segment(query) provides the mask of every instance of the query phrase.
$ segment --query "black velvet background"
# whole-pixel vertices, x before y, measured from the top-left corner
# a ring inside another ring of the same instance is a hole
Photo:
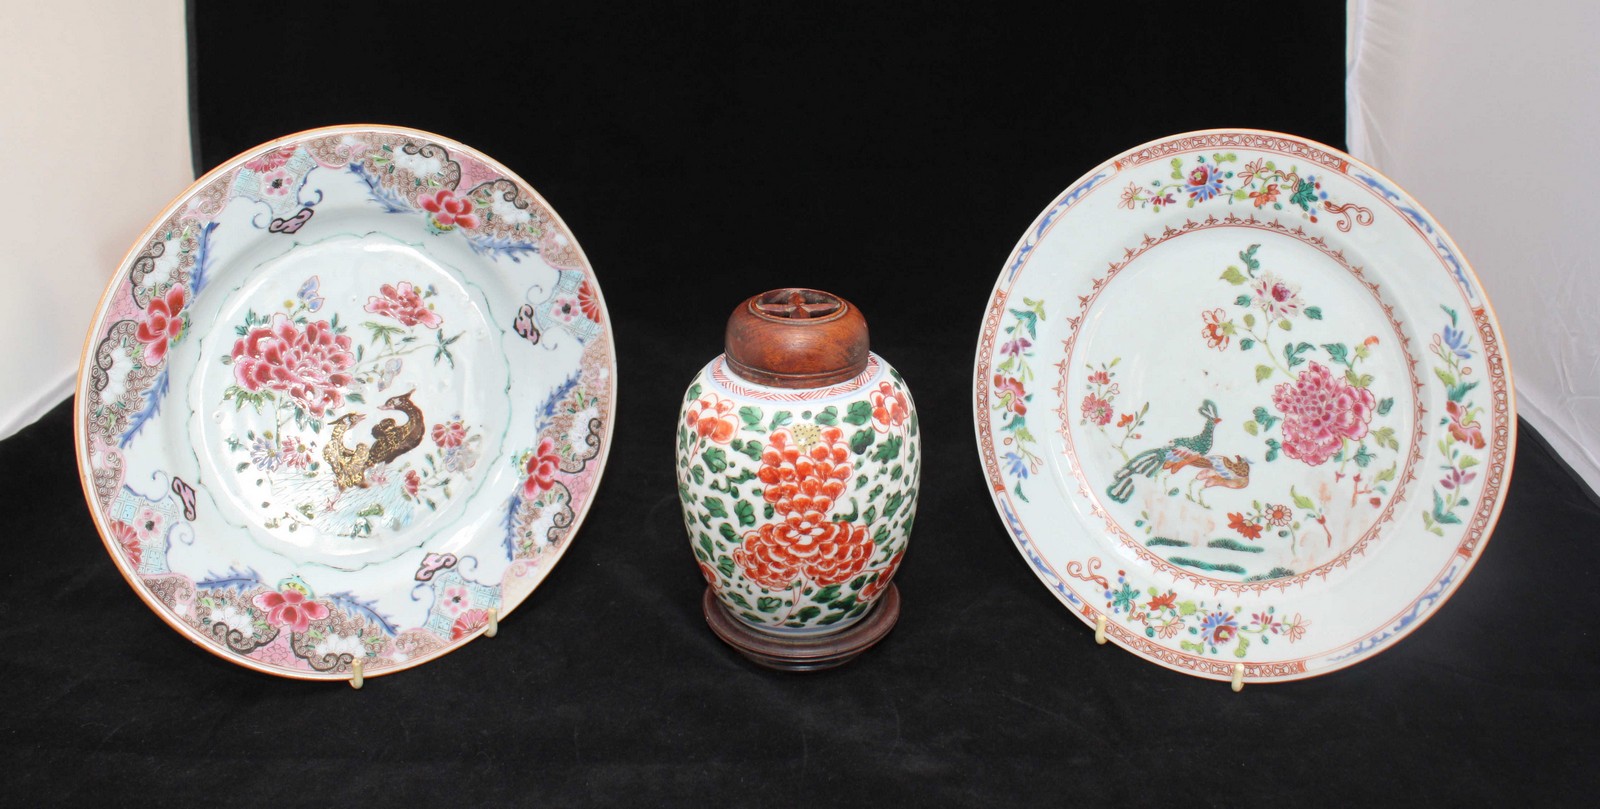
[[[361,690],[269,678],[216,659],[165,627],[125,586],[97,540],[76,480],[68,405],[0,447],[11,500],[0,606],[0,801],[362,805],[386,803],[829,807],[915,800],[927,805],[1097,805],[1408,802],[1443,805],[1592,799],[1600,662],[1593,631],[1596,506],[1526,431],[1503,519],[1472,576],[1439,614],[1398,646],[1352,669],[1301,683],[1245,689],[1179,675],[1103,646],[1039,584],[1004,532],[984,490],[971,427],[971,357],[986,296],[1010,248],[1037,212],[1083,172],[1126,147],[1169,133],[1215,126],[1261,126],[1343,144],[1343,4],[1327,3],[1234,8],[1121,3],[1092,14],[1064,3],[1045,11],[928,1],[903,12],[848,3],[659,5],[510,3],[483,15],[443,4],[196,4],[192,11],[199,168],[278,135],[335,122],[385,122],[433,130],[485,150],[536,185],[575,230],[601,280],[618,341],[621,404],[604,488],[562,564],[493,638]],[[900,583],[904,617],[884,644],[845,670],[784,677],[748,666],[709,633],[699,613],[700,580],[679,524],[670,457],[678,397],[696,369],[719,350],[725,315],[744,296],[781,285],[820,286],[855,300],[872,323],[874,348],[904,371],[921,408],[926,463],[920,517]]]

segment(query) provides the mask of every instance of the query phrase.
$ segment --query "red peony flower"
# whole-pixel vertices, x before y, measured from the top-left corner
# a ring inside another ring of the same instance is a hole
[[[420,489],[420,476],[417,470],[411,469],[406,472],[403,482],[404,490],[408,496],[415,497]]]
[[[422,208],[430,213],[433,223],[442,230],[450,230],[458,225],[470,229],[479,227],[480,221],[474,210],[472,200],[457,196],[452,190],[442,189],[436,192],[419,194],[417,198],[418,203]]]
[[[523,485],[524,498],[531,499],[539,493],[550,489],[554,484],[554,476],[559,471],[560,457],[555,451],[552,439],[545,437],[541,441],[534,453],[529,457],[526,466],[527,477]]]
[[[802,576],[819,587],[846,582],[860,573],[876,548],[863,527],[840,522],[814,523],[794,516],[783,522],[768,524],[747,534],[742,547],[734,552],[734,559],[750,579],[769,589],[787,589]]]
[[[453,640],[458,640],[486,627],[488,623],[488,614],[486,610],[475,608],[464,611],[452,625],[451,636]]]
[[[877,391],[872,392],[871,401],[873,406],[872,417],[875,429],[880,432],[887,432],[893,427],[901,426],[909,416],[909,403],[905,394],[897,391],[887,382],[881,382]]]
[[[1228,527],[1248,539],[1254,540],[1260,538],[1263,530],[1261,526],[1253,522],[1247,522],[1241,513],[1228,513],[1229,521]]]
[[[293,145],[288,145],[265,153],[249,160],[244,163],[244,167],[248,168],[255,172],[264,174],[275,170],[285,165],[293,155],[297,147]]]
[[[597,323],[601,322],[602,317],[600,307],[599,297],[593,284],[586,278],[580,285],[578,292],[578,300],[581,311],[589,319]]]
[[[842,438],[843,431],[835,426],[822,429],[818,442],[803,453],[787,428],[781,428],[770,435],[757,476],[765,486],[764,495],[766,502],[772,504],[777,515],[805,521],[805,531],[822,522],[831,511],[835,501],[844,491],[853,470],[848,462],[849,448]]]
[[[892,557],[887,566],[878,573],[877,578],[864,585],[857,597],[858,602],[867,602],[875,600],[886,591],[902,560],[905,551],[901,550]]]
[[[287,587],[280,591],[261,593],[254,597],[253,602],[256,606],[268,612],[267,619],[270,624],[289,628],[292,632],[303,633],[307,631],[310,622],[323,619],[329,614],[329,609],[319,602],[308,600],[307,596],[299,590]]]
[[[180,314],[186,303],[187,293],[185,287],[174,284],[164,296],[151,300],[146,310],[140,317],[135,334],[136,338],[145,345],[144,361],[151,366],[160,366],[171,343],[181,335],[184,324]]]
[[[1023,384],[1015,378],[1001,376],[997,374],[992,380],[998,397],[1002,406],[1007,410],[1018,415],[1024,415],[1026,411],[1025,399],[1026,393]]]
[[[714,394],[708,394],[691,403],[685,416],[686,423],[690,430],[703,439],[707,439],[718,444],[728,444],[736,434],[738,427],[736,403],[731,400],[722,399]]]
[[[1466,408],[1454,401],[1449,401],[1445,407],[1450,418],[1449,431],[1456,440],[1466,443],[1477,449],[1482,449],[1486,445],[1481,424],[1474,418],[1469,418],[1469,414]]]
[[[109,526],[112,537],[122,548],[130,566],[137,568],[142,558],[142,546],[134,527],[122,521],[112,521]]]
[[[1359,440],[1366,435],[1376,407],[1376,399],[1369,390],[1352,386],[1317,362],[1310,362],[1308,370],[1302,371],[1296,382],[1276,385],[1273,396],[1274,405],[1284,414],[1284,454],[1312,466],[1322,464],[1341,447],[1344,439]]]
[[[1112,407],[1108,401],[1091,393],[1086,395],[1081,404],[1083,418],[1092,424],[1102,426],[1109,423],[1113,415]]]
[[[277,313],[269,325],[255,327],[244,337],[236,341],[232,354],[236,382],[247,391],[254,392],[265,389],[284,392],[304,406],[314,417],[321,418],[329,408],[337,408],[343,404],[342,389],[352,381],[347,371],[355,362],[348,336],[335,334],[326,320],[309,323],[302,331],[282,313]]]
[[[442,317],[428,306],[410,282],[403,281],[396,285],[385,284],[380,289],[382,296],[370,296],[365,307],[365,311],[390,317],[407,326],[414,326],[420,324],[431,329],[437,329],[442,323]]]
[[[462,421],[450,421],[433,426],[431,433],[433,441],[439,446],[446,449],[460,446],[464,441],[467,430]]]

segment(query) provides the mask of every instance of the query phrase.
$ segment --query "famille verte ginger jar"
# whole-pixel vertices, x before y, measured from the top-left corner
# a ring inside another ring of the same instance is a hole
[[[781,289],[753,297],[736,307],[726,330],[726,351],[703,368],[686,391],[677,432],[677,476],[685,524],[699,568],[709,585],[703,604],[714,632],[757,663],[789,670],[821,669],[848,662],[889,632],[899,614],[899,596],[891,581],[903,559],[914,518],[920,473],[919,426],[911,396],[900,374],[870,350],[866,322],[857,308],[836,295],[805,289]]]

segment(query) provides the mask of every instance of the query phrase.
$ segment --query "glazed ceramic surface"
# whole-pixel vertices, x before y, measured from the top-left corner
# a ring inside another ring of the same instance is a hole
[[[869,356],[866,370],[850,381],[820,388],[790,389],[755,385],[729,372],[722,355],[703,368],[686,393],[677,435],[678,481],[686,528],[703,576],[729,611],[752,627],[778,634],[817,635],[844,629],[859,620],[886,591],[903,558],[914,518],[921,457],[918,424],[911,397],[900,375],[875,354]]]
[[[168,209],[136,244],[102,301],[87,343],[77,400],[77,449],[89,505],[112,556],[133,587],[167,622],[209,651],[257,670],[299,678],[345,678],[359,659],[370,677],[429,660],[470,640],[527,596],[561,555],[591,502],[609,443],[616,383],[610,330],[598,286],[571,234],[542,199],[506,169],[461,145],[428,133],[381,127],[339,127],[295,135],[239,156],[202,179]]]
[[[1348,666],[1386,648],[1420,624],[1458,587],[1483,549],[1503,502],[1516,438],[1509,368],[1489,303],[1456,246],[1427,213],[1381,174],[1328,147],[1287,136],[1249,131],[1212,131],[1172,137],[1128,152],[1088,173],[1039,216],[1007,260],[989,303],[975,362],[975,419],[980,450],[996,506],[1026,560],[1063,603],[1091,626],[1104,615],[1109,639],[1152,661],[1196,675],[1226,679],[1241,662],[1248,682],[1293,679]]]

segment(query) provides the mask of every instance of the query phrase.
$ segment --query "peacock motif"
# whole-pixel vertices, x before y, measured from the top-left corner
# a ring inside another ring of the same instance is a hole
[[[1205,419],[1201,432],[1195,436],[1175,439],[1160,447],[1147,450],[1134,455],[1114,473],[1112,482],[1105,491],[1117,503],[1127,503],[1131,498],[1134,488],[1134,476],[1138,475],[1153,478],[1164,469],[1172,471],[1185,465],[1195,465],[1189,460],[1194,456],[1205,456],[1212,449],[1215,426],[1221,421],[1215,403],[1209,399],[1204,401],[1197,412]],[[1169,469],[1169,464],[1179,464]]]

